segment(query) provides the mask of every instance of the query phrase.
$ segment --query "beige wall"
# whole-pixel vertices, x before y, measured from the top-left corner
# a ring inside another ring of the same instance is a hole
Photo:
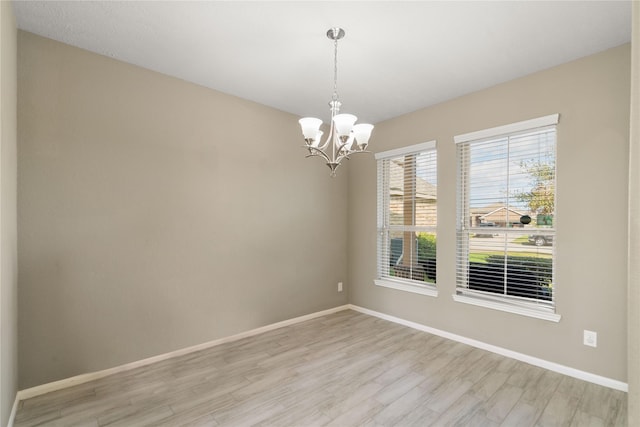
[[[17,390],[18,370],[17,347],[17,250],[16,201],[16,181],[17,167],[16,140],[17,120],[16,116],[17,86],[16,72],[17,62],[16,54],[17,42],[16,38],[17,32],[11,2],[0,1],[0,101],[0,215],[0,383],[0,425],[7,425]]]
[[[629,172],[629,248],[628,337],[628,381],[629,385],[628,404],[628,426],[640,425],[640,282],[640,3],[634,1],[633,6],[632,64],[631,95],[631,122]]]
[[[337,281],[346,281],[346,176],[342,169],[334,180],[322,162],[304,157],[298,117],[20,31],[18,35],[19,237],[19,320],[20,388],[24,388],[149,357],[346,303],[346,292],[337,293]]]
[[[621,381],[627,381],[626,350],[627,213],[630,64],[630,45],[610,50],[378,124],[370,146],[381,151],[436,139],[438,146],[438,282],[439,296],[435,298],[375,286],[373,282],[376,272],[376,166],[373,157],[349,166],[349,297],[351,303],[532,356]],[[454,302],[455,282],[456,163],[453,136],[469,132],[547,115],[559,112],[557,163],[558,167],[557,238],[557,312],[562,315],[561,322],[556,323]],[[590,348],[582,344],[584,328],[598,332],[598,348]],[[599,205],[605,208],[606,228],[597,221]]]
[[[377,152],[437,138],[439,147],[439,298],[431,298],[375,286],[375,160],[362,156],[331,180],[320,161],[304,160],[294,116],[26,33],[19,33],[19,105],[20,383],[23,388],[132,361],[345,303],[346,293],[337,294],[335,282],[345,280],[348,259],[349,302],[544,359],[626,382],[626,215],[629,97],[629,46],[624,46],[378,124],[371,145]],[[453,135],[558,112],[560,116],[558,152],[558,311],[564,318],[557,324],[452,302],[455,285],[455,154]],[[5,287],[3,267],[2,322],[2,420],[15,389],[15,358],[5,340],[16,339],[4,315],[16,315],[5,303],[15,297],[15,287]],[[6,7],[2,1],[3,116],[2,163],[3,246],[5,241],[5,160],[5,99],[6,27]],[[584,231],[592,228],[593,194],[607,207],[611,230],[594,240]],[[597,330],[600,345],[595,349],[582,346],[582,329]],[[349,246],[344,237],[347,209],[346,172],[349,176]]]

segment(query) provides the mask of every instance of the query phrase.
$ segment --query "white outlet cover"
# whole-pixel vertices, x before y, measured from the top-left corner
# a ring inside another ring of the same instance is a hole
[[[597,332],[586,330],[584,330],[584,334],[583,341],[584,345],[593,347],[597,347]]]

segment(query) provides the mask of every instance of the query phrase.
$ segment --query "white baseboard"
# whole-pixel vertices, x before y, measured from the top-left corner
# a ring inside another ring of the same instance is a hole
[[[8,424],[9,427],[13,425],[19,402],[26,399],[81,384],[111,375],[216,346],[305,321],[330,314],[349,309],[449,339],[469,345],[569,376],[621,391],[628,392],[628,384],[620,381],[615,380],[548,361],[468,338],[433,328],[417,323],[351,304],[348,304],[290,319],[208,342],[170,352],[96,372],[88,373],[49,383],[18,391],[14,403]]]
[[[126,364],[96,372],[88,373],[18,391],[16,398],[16,404],[14,404],[14,410],[19,401],[84,383],[161,361],[209,348],[222,344],[235,341],[262,333],[330,314],[349,309],[349,305],[344,305],[290,319],[268,325],[223,338],[177,350]],[[11,422],[8,426],[12,426]]]
[[[396,317],[351,304],[347,307],[353,310],[422,331],[426,332],[459,342],[533,365],[579,379],[624,392],[628,392],[628,384],[623,382],[594,374],[527,355],[458,335],[426,326],[421,324]]]
[[[18,396],[18,392],[16,394],[10,415],[10,416],[7,423],[7,427],[13,427],[19,404],[20,400]]]

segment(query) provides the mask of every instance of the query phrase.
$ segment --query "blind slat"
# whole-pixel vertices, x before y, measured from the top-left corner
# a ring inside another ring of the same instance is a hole
[[[437,155],[434,144],[418,145],[421,150],[409,152],[405,149],[392,150],[384,154],[391,154],[385,157],[378,156],[378,277],[398,279],[424,284],[435,284],[435,272],[437,212]]]
[[[475,140],[471,138],[457,141],[458,181],[456,256],[457,293],[464,294],[489,295],[504,302],[518,301],[546,307],[553,307],[555,236],[555,160],[556,130],[554,125],[531,130],[519,129],[511,134],[502,134],[496,138],[481,132],[476,134],[485,138]],[[521,222],[527,215],[531,220],[527,225]]]

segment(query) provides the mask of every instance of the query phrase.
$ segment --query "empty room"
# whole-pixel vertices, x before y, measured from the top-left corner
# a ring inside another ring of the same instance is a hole
[[[0,426],[639,426],[640,417],[640,3],[633,1],[43,1],[1,0],[0,144]]]

